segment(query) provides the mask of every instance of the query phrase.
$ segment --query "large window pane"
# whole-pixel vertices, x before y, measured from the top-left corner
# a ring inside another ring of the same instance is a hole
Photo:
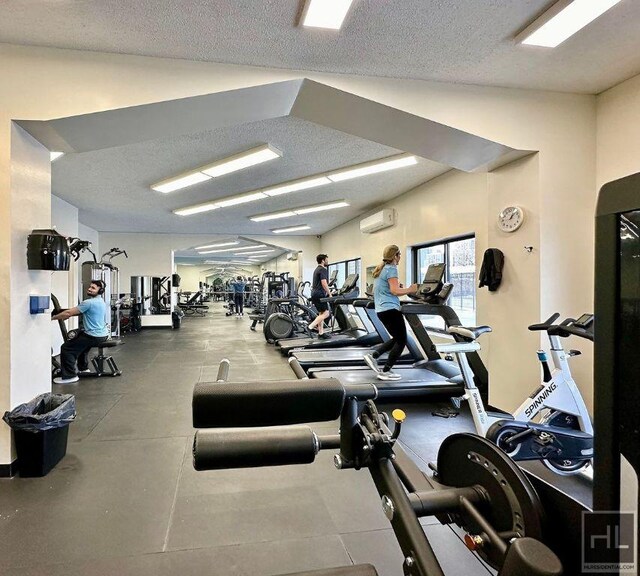
[[[417,254],[417,275],[416,282],[422,282],[428,269],[429,265],[444,262],[445,258],[445,249],[444,244],[439,244],[418,249]]]
[[[475,238],[449,242],[448,247],[447,272],[447,281],[454,285],[450,299],[449,304],[458,314],[463,325],[475,325],[476,313],[476,293],[475,278],[476,274],[475,259]]]
[[[466,238],[459,240],[454,240],[421,247],[414,248],[414,281],[419,282],[423,280],[429,265],[444,262],[446,266],[445,273],[445,281],[452,283],[454,287],[448,303],[457,313],[462,324],[471,325],[475,324],[476,318],[476,289],[475,278],[476,274],[475,259],[475,238]]]

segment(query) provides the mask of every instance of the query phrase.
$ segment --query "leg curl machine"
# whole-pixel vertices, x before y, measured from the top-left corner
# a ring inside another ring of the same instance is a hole
[[[454,434],[446,439],[440,448],[433,478],[422,472],[397,443],[405,415],[399,409],[393,412],[394,425],[391,431],[388,417],[378,411],[374,403],[378,391],[372,384],[344,386],[336,379],[299,380],[264,382],[227,382],[229,362],[222,361],[216,383],[196,384],[193,399],[193,425],[197,428],[220,428],[216,430],[197,430],[194,441],[194,466],[196,470],[206,470],[311,463],[321,449],[339,449],[333,460],[338,469],[368,468],[379,494],[384,512],[391,524],[404,556],[403,572],[408,576],[435,576],[444,574],[420,522],[419,517],[435,516],[444,524],[457,524],[466,532],[465,544],[504,576],[556,576],[562,574],[561,560],[543,543],[544,512],[534,488],[516,465],[490,441],[472,434]],[[340,418],[340,434],[321,436],[315,433],[305,422],[333,421]],[[327,572],[338,576],[356,573],[376,574],[370,565],[336,569]]]

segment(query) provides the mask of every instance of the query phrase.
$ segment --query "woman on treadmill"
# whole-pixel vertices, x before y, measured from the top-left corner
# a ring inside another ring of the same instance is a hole
[[[397,266],[401,257],[401,253],[397,245],[388,245],[383,252],[383,262],[376,267],[373,273],[374,281],[374,300],[376,313],[391,336],[390,340],[374,347],[372,352],[363,357],[369,367],[377,373],[377,378],[381,380],[400,380],[401,376],[391,370],[403,351],[407,340],[406,325],[400,309],[400,303],[399,296],[417,292],[418,285],[414,284],[407,288],[403,288],[399,283]],[[388,356],[381,372],[377,363],[377,358],[388,351]]]

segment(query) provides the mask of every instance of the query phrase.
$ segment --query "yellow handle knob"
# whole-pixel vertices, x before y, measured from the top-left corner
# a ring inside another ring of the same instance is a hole
[[[403,410],[399,409],[396,409],[392,411],[392,416],[395,421],[401,423],[406,419],[406,414]]]

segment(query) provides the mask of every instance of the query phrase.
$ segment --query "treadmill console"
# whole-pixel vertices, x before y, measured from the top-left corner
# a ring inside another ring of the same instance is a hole
[[[422,283],[418,287],[418,294],[423,297],[427,297],[438,293],[443,288],[443,278],[445,270],[445,263],[439,263],[437,264],[431,264],[428,268]]]

